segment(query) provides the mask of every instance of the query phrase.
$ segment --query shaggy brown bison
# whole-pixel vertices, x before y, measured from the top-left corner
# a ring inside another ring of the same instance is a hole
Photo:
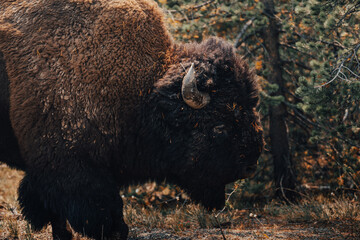
[[[25,170],[26,174],[19,188],[19,201],[22,208],[22,213],[36,230],[51,222],[54,238],[71,239],[71,233],[67,231],[66,220],[75,231],[97,239],[102,237],[126,239],[128,232],[122,213],[122,200],[119,194],[119,187],[135,182],[167,180],[184,188],[194,200],[200,202],[207,208],[221,208],[224,204],[224,185],[238,179],[247,177],[254,172],[257,160],[263,147],[263,138],[258,115],[255,109],[258,103],[258,87],[253,74],[231,45],[219,38],[211,38],[201,43],[180,44],[174,42],[164,26],[163,15],[157,4],[149,0],[4,0],[0,4],[0,48],[6,63],[6,72],[1,66],[1,108],[2,130],[1,150],[6,158],[0,159]],[[6,144],[10,144],[13,148],[7,152]]]

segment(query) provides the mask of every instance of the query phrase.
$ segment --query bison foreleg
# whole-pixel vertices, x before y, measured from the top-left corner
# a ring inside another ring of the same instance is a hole
[[[110,176],[97,169],[97,171],[86,169],[78,169],[63,175],[57,171],[28,172],[23,180],[19,189],[19,201],[22,208],[22,212],[26,219],[31,223],[35,230],[39,230],[49,222],[52,224],[54,239],[66,240],[71,239],[71,235],[66,226],[66,219],[74,231],[98,240],[107,239],[127,239],[128,229],[123,219],[123,204],[117,187]]]
[[[50,222],[51,216],[51,212],[46,209],[40,197],[40,192],[39,194],[38,189],[29,176],[30,175],[26,175],[22,180],[18,190],[18,198],[21,208],[22,213],[26,220],[31,223],[32,228],[37,231],[40,230]]]
[[[112,235],[107,239],[116,240],[126,240],[129,232],[128,227],[125,223],[123,219],[123,211],[122,213],[123,207],[122,208],[123,205],[122,200],[119,195],[117,199],[118,200],[114,201],[118,203],[115,205],[119,206],[115,208],[112,213],[114,221],[113,224]]]
[[[50,222],[51,222],[54,240],[71,240],[72,236],[71,232],[67,228],[66,223],[66,219],[60,217],[55,215],[47,206],[41,198],[42,194],[39,190],[37,182],[28,175],[26,175],[22,181],[19,188],[19,200],[22,212],[25,217],[31,224],[34,230],[38,231]]]
[[[67,218],[71,226],[75,231],[96,239],[127,239],[128,229],[124,222],[122,213],[123,205],[122,200],[117,189],[107,185],[100,184],[96,182],[92,182],[91,186],[83,187],[77,192],[72,195],[67,208],[66,218]]]

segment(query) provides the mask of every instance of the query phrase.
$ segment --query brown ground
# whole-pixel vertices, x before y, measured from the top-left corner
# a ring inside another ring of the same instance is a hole
[[[296,224],[286,223],[282,221],[278,221],[271,219],[271,223],[265,223],[269,220],[260,220],[260,218],[258,223],[254,223],[252,227],[235,227],[224,229],[222,229],[226,240],[245,239],[305,239],[310,240],[325,239],[360,239],[359,230],[360,226],[359,223],[346,226],[343,224],[330,223],[318,224],[319,223],[311,224]],[[167,230],[159,229],[152,229],[147,231],[144,229],[133,228],[129,239],[172,239],[170,240],[210,239],[219,240],[224,239],[220,229],[190,229],[179,233],[175,233]]]
[[[201,228],[197,225],[191,224],[183,226],[184,223],[179,220],[175,219],[179,225],[173,224],[168,228],[160,229],[146,223],[128,223],[130,230],[129,239],[135,240],[155,239],[183,240],[192,239],[225,239],[229,240],[234,239],[360,239],[360,219],[337,219],[329,221],[307,222],[303,221],[299,222],[291,222],[282,216],[272,216],[266,213],[257,213],[258,217],[250,217],[250,210],[234,210],[229,221],[219,218],[221,227],[216,228],[212,227]],[[0,165],[0,239],[22,239],[26,240],[37,239],[51,239],[51,226],[38,233],[33,233],[26,222],[22,217],[16,199],[16,195],[17,187],[22,176],[22,172],[15,171],[8,168],[4,165]],[[85,239],[78,236],[76,239]]]

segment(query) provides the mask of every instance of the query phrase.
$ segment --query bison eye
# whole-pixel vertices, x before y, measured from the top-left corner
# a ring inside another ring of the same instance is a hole
[[[222,124],[215,126],[213,129],[213,136],[216,137],[225,137],[229,134],[228,133],[226,129],[224,124]]]

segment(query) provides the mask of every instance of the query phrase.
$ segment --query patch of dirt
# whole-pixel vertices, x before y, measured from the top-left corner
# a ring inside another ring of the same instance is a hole
[[[209,239],[218,240],[224,240],[222,239],[231,240],[242,239],[246,240],[257,239],[302,239],[312,240],[343,239],[360,239],[359,233],[348,231],[342,231],[333,225],[322,226],[315,224],[288,224],[280,225],[274,224],[276,225],[262,225],[257,228],[247,229],[222,229],[222,231],[219,229],[191,229],[181,232],[175,232],[167,230],[159,229],[145,230],[147,229],[135,228],[131,229],[129,240],[153,240],[157,239],[180,240],[194,240],[192,239],[205,240]]]

